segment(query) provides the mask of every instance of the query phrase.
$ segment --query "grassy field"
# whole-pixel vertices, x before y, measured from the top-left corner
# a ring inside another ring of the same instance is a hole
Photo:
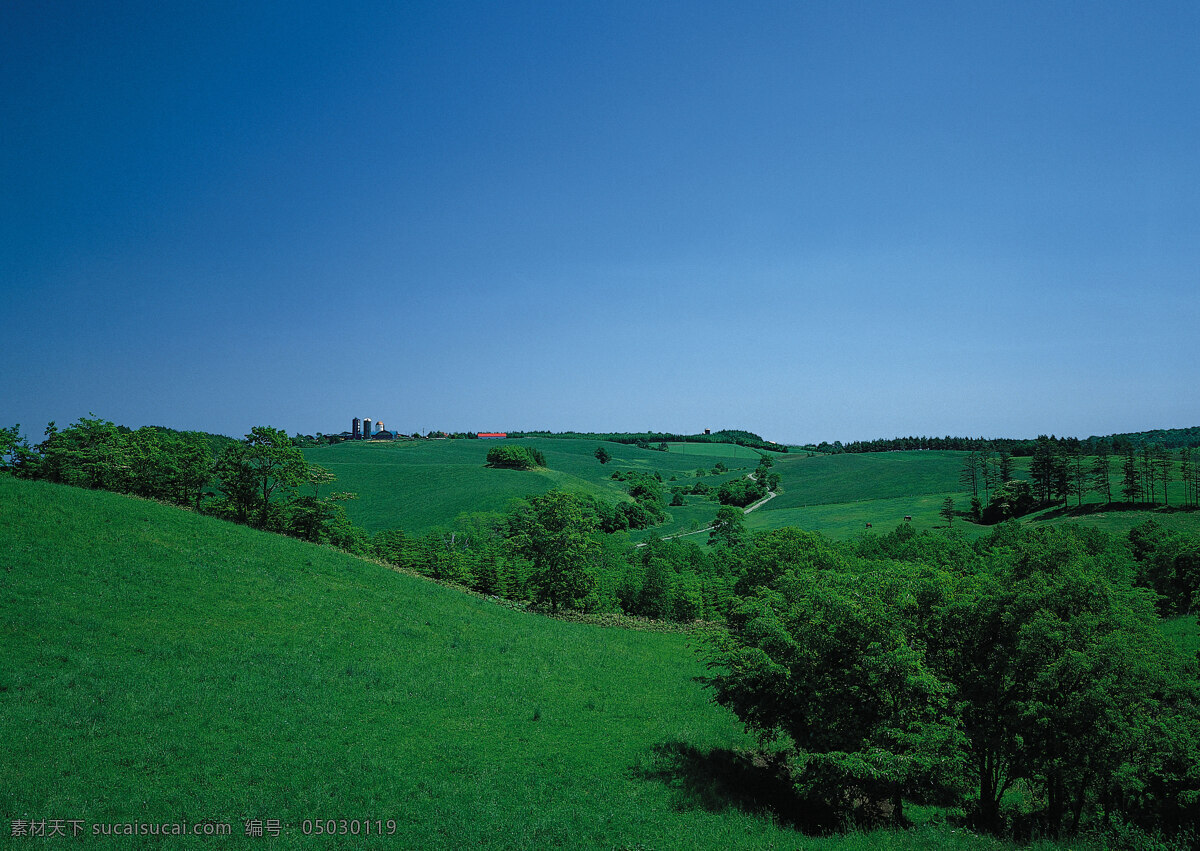
[[[601,442],[592,440],[531,438],[512,442],[537,446],[547,457],[548,469],[532,471],[493,470],[486,467],[486,454],[493,441],[455,440],[384,443],[346,443],[304,451],[309,460],[327,467],[339,477],[335,488],[358,493],[359,499],[346,504],[351,519],[373,532],[394,527],[417,533],[452,521],[460,512],[503,511],[511,499],[542,493],[556,487],[590,493],[611,502],[627,498],[623,484],[611,480],[613,470],[656,472],[663,478],[664,489],[694,483],[697,469],[711,470],[719,461],[730,469],[725,475],[704,477],[711,488],[753,469],[761,453],[733,444],[672,444],[669,452],[641,449],[631,445],[603,442],[614,459],[603,466],[593,456]],[[940,513],[945,497],[953,498],[961,518],[954,525],[968,538],[988,532],[964,520],[970,501],[958,479],[966,453],[947,451],[909,451],[842,455],[772,454],[773,470],[781,476],[781,494],[747,517],[747,528],[757,530],[793,525],[843,539],[861,534],[869,522],[875,530],[889,531],[909,515],[918,529],[946,528]],[[1200,512],[1171,509],[1111,509],[1092,493],[1080,509],[1044,511],[1023,520],[1030,523],[1083,522],[1121,533],[1151,516],[1170,528],[1200,533]],[[679,534],[706,527],[718,510],[715,501],[688,495],[685,506],[669,508],[669,522],[632,535],[635,540]],[[1028,458],[1013,459],[1015,476],[1028,477]],[[1182,501],[1181,485],[1175,482],[1169,495],[1175,506]],[[1114,462],[1113,489],[1119,495],[1120,479]]]
[[[307,460],[329,468],[338,478],[334,488],[359,494],[359,498],[346,504],[350,518],[372,532],[396,527],[417,533],[451,521],[460,513],[503,511],[511,500],[560,488],[589,493],[611,502],[628,499],[624,484],[611,479],[612,472],[634,470],[661,474],[668,492],[672,484],[691,483],[698,468],[710,469],[721,461],[734,472],[704,479],[714,488],[729,477],[745,474],[755,466],[757,459],[730,458],[726,455],[686,455],[642,449],[635,446],[590,440],[530,438],[511,441],[460,440],[383,442],[351,442],[305,450]],[[535,446],[545,454],[548,468],[530,471],[492,469],[485,466],[488,448],[505,443]],[[613,455],[611,462],[602,465],[593,455],[601,444]],[[715,515],[716,505],[709,502],[708,517]]]
[[[668,444],[670,452],[674,454],[695,455],[709,457],[743,459],[750,461],[752,466],[756,465],[759,458],[765,453],[752,448],[735,444],[729,444],[678,442],[673,442]],[[782,456],[782,454],[768,453],[774,459]]]
[[[76,819],[84,825],[144,823],[229,824],[232,842],[259,846],[265,840],[245,837],[245,820],[277,819],[283,831],[271,847],[574,848],[1002,848],[1007,844],[940,827],[810,839],[789,826],[794,813],[752,802],[750,792],[762,779],[740,750],[751,744],[730,715],[712,705],[694,678],[702,672],[685,635],[608,629],[546,619],[429,583],[337,552],[128,497],[0,478],[0,538],[4,543],[0,588],[0,772],[0,812],[5,820]],[[305,819],[377,820],[396,835],[328,838],[304,835]],[[147,839],[105,842],[105,847],[145,847]]]

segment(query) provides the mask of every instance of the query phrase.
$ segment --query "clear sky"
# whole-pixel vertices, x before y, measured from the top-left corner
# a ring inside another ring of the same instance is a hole
[[[1200,425],[1200,3],[542,2],[226,3],[6,1],[0,5],[0,422],[39,438],[45,423],[95,415],[132,426],[155,424],[240,435],[256,424],[309,433],[348,430],[352,416],[371,416],[399,430],[697,430],[742,427],[782,443],[908,435],[1083,435]]]

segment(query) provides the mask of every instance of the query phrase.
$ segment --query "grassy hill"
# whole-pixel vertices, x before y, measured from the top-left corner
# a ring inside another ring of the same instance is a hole
[[[557,487],[590,493],[611,502],[628,498],[623,485],[610,479],[614,469],[659,472],[667,492],[674,485],[694,484],[697,469],[710,470],[720,461],[730,472],[703,478],[711,487],[752,470],[761,453],[733,444],[671,444],[667,453],[604,441],[614,460],[602,466],[593,455],[600,441],[568,438],[527,438],[510,443],[535,445],[546,455],[548,468],[534,471],[493,470],[485,466],[486,454],[493,441],[455,440],[378,443],[349,442],[304,451],[309,461],[326,466],[338,476],[336,488],[358,493],[359,499],[346,504],[350,518],[372,532],[393,527],[418,532],[452,521],[460,512],[503,511],[511,499],[542,493]],[[751,531],[796,526],[843,539],[863,534],[869,522],[875,530],[888,531],[911,515],[915,529],[945,528],[945,521],[939,514],[946,497],[954,499],[959,512],[964,515],[970,501],[958,479],[966,453],[951,451],[901,451],[862,454],[812,455],[800,452],[772,455],[773,471],[781,475],[781,495],[746,517]],[[1083,522],[1121,533],[1152,516],[1167,527],[1200,533],[1200,512],[1120,507],[1111,510],[1093,493],[1080,509],[1046,511],[1024,518],[1023,523]],[[669,522],[631,535],[636,540],[678,534],[705,528],[716,514],[717,504],[702,496],[687,496],[684,505],[669,508]],[[962,520],[954,526],[969,537],[988,531]],[[1016,477],[1028,478],[1029,458],[1014,458]],[[1182,502],[1182,486],[1175,481],[1169,495],[1174,506]],[[1120,476],[1116,462],[1112,479],[1113,495],[1119,495]]]
[[[332,551],[133,498],[0,477],[0,539],[4,542],[0,589],[0,772],[0,811],[7,820],[79,819],[84,825],[208,821],[231,824],[232,842],[263,843],[244,836],[246,819],[279,819],[283,831],[272,847],[333,847],[329,837],[305,836],[304,819],[392,820],[393,837],[338,837],[336,847],[651,848],[794,848],[803,838],[787,825],[788,813],[759,810],[746,796],[759,775],[735,749],[750,744],[731,716],[711,705],[694,677],[702,672],[684,636],[565,623],[517,611]],[[932,828],[802,841],[815,848],[1003,847],[992,840]],[[142,847],[143,839],[109,840],[107,846]]]
[[[503,511],[510,500],[561,488],[589,493],[611,502],[629,499],[624,485],[610,478],[615,470],[659,471],[669,489],[671,476],[692,476],[698,467],[710,468],[721,461],[736,472],[706,479],[714,487],[727,478],[750,471],[757,462],[757,452],[750,458],[731,456],[720,446],[714,455],[685,454],[643,449],[631,445],[580,439],[525,438],[518,440],[447,440],[384,442],[347,442],[303,451],[308,461],[328,467],[338,478],[335,488],[359,494],[359,499],[346,503],[349,517],[372,532],[396,527],[417,533],[451,521],[460,513]],[[545,454],[548,468],[529,471],[493,469],[486,466],[487,450],[499,444],[534,445]],[[593,455],[601,444],[612,454],[612,461],[602,465]],[[705,521],[715,514],[716,505],[705,501]]]

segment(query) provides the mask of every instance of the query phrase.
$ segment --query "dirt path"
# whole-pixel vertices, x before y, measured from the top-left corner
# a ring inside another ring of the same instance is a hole
[[[743,509],[743,514],[748,514],[756,510],[778,495],[776,491],[769,491],[764,497],[748,506]],[[679,538],[711,531],[714,527],[711,526],[700,529],[676,534],[663,537],[661,540],[669,540]],[[755,481],[755,474],[749,473],[745,477]],[[644,542],[634,545],[641,548],[647,544]]]

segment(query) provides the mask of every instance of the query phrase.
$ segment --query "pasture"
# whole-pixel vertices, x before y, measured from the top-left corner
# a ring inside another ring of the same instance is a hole
[[[452,522],[460,513],[503,512],[511,500],[560,488],[588,493],[610,502],[628,499],[624,484],[611,479],[612,472],[633,470],[660,475],[669,500],[670,487],[694,484],[698,468],[707,472],[703,479],[712,489],[755,468],[760,452],[731,444],[671,444],[670,452],[642,449],[632,445],[581,439],[529,438],[507,442],[537,446],[546,455],[548,468],[530,471],[498,470],[485,467],[487,449],[498,441],[452,440],[347,443],[305,450],[306,459],[329,468],[338,478],[332,489],[358,493],[358,498],[345,504],[350,518],[371,532],[394,527],[417,533]],[[967,521],[970,496],[958,479],[966,453],[950,451],[901,451],[896,452],[810,456],[806,453],[771,454],[772,471],[781,475],[780,495],[746,517],[750,531],[794,525],[838,538],[849,538],[865,532],[867,522],[877,531],[889,531],[909,515],[917,529],[946,528],[940,512],[945,497],[953,498],[958,516],[953,527],[968,538],[988,531]],[[1151,516],[1169,528],[1200,533],[1200,512],[1176,510],[1182,499],[1182,484],[1173,481],[1168,492],[1174,507],[1108,506],[1097,493],[1088,494],[1081,508],[1051,509],[1021,519],[1026,523],[1083,522],[1121,533]],[[660,526],[632,533],[633,540],[686,533],[709,525],[719,506],[705,497],[687,495],[684,506],[668,507],[669,520]],[[1029,458],[1014,458],[1014,475],[1028,479]],[[614,456],[603,466],[593,455],[601,444]],[[1113,461],[1111,478],[1114,495],[1119,497],[1119,465]],[[710,474],[718,461],[730,469],[722,475]]]
[[[351,442],[303,450],[307,460],[330,469],[338,478],[332,489],[357,493],[358,498],[345,504],[350,519],[372,532],[399,527],[410,532],[421,532],[450,522],[461,513],[503,512],[512,500],[559,488],[591,494],[611,503],[629,499],[624,483],[611,479],[613,472],[630,470],[661,474],[667,493],[672,485],[693,482],[697,468],[711,469],[719,461],[732,469],[729,473],[704,479],[712,486],[753,469],[758,459],[732,459],[724,455],[687,455],[643,449],[624,444],[577,439],[527,438],[507,441],[477,440],[447,440],[380,442]],[[535,446],[546,455],[548,468],[526,471],[491,469],[486,466],[487,449],[503,443]],[[601,444],[612,454],[612,460],[602,465],[593,455]],[[716,503],[708,503],[709,518],[716,513]]]

